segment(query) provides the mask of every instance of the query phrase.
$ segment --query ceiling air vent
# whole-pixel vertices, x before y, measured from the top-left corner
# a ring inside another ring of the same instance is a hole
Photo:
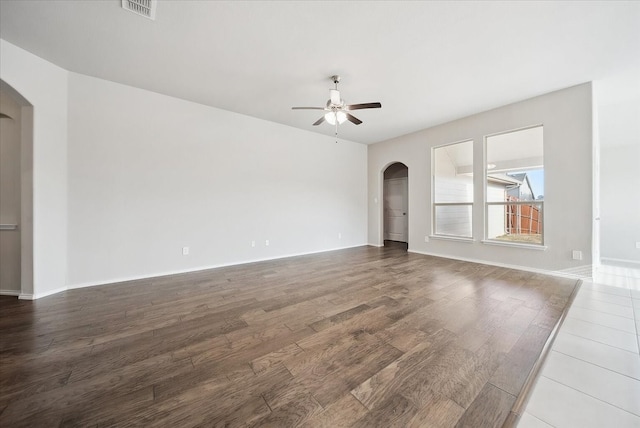
[[[157,3],[157,0],[122,0],[122,7],[125,9],[142,16],[150,19],[155,21],[155,15]]]

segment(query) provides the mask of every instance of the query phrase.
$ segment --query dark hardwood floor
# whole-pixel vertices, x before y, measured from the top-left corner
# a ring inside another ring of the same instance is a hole
[[[577,281],[502,268],[413,254],[393,246],[384,248],[365,247],[64,292],[32,302],[0,297],[0,427],[92,426],[277,426],[336,427],[343,426],[488,427],[501,426]]]

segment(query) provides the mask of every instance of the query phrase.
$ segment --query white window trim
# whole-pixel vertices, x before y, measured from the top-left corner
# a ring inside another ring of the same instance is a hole
[[[438,235],[429,235],[429,238],[432,239],[436,240],[455,241],[462,242],[471,243],[475,242],[475,239],[471,237],[465,237],[454,235],[445,235],[442,234]]]
[[[484,239],[480,240],[484,244],[509,247],[538,250],[545,250],[548,248],[545,244],[545,218],[544,200],[520,201],[487,202],[488,175],[487,142],[488,138],[500,135],[521,131],[538,127],[544,127],[543,123],[533,125],[486,135],[483,138],[483,178],[484,182],[483,188],[484,210]],[[489,205],[525,204],[531,204],[533,203],[542,205],[542,229],[541,234],[542,242],[539,244],[533,244],[517,242],[511,242],[487,238],[489,220],[488,209]]]
[[[534,200],[532,201],[516,201],[494,202],[485,202],[485,237],[481,242],[499,245],[514,246],[523,246],[527,248],[531,247],[535,248],[538,247],[542,247],[546,248],[544,241],[545,238],[544,231],[545,224],[544,219],[544,200]],[[488,228],[489,217],[488,210],[489,206],[501,206],[512,205],[540,205],[542,213],[541,236],[542,242],[539,244],[535,244],[518,242],[504,241],[496,239],[487,238],[486,235]]]
[[[499,246],[520,248],[524,249],[546,251],[548,247],[543,244],[531,244],[516,242],[512,242],[497,240],[488,239],[484,239],[481,241],[483,244]]]
[[[433,232],[431,236],[436,237],[456,238],[462,240],[473,240],[473,202],[452,202],[440,203],[432,202],[432,217],[433,221],[432,228],[432,232]],[[471,215],[471,236],[455,235],[440,234],[436,233],[436,208],[439,206],[470,206],[472,214]]]
[[[431,147],[431,192],[432,220],[431,229],[432,233],[428,236],[432,239],[438,239],[465,242],[474,242],[473,233],[473,222],[474,216],[473,209],[474,201],[468,202],[435,202],[435,184],[436,180],[435,169],[435,151],[437,149],[464,143],[472,143],[472,151],[475,144],[474,138],[468,138],[462,140],[437,146]],[[436,234],[436,206],[471,206],[472,213],[471,218],[471,236]],[[473,180],[473,185],[475,189],[475,180]]]

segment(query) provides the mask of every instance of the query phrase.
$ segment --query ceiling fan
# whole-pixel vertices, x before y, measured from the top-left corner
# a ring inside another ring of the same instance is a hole
[[[332,75],[331,79],[335,85],[335,89],[330,89],[330,98],[326,103],[326,107],[291,107],[295,110],[322,110],[326,112],[320,119],[313,123],[313,127],[319,125],[326,121],[330,124],[336,126],[336,136],[337,134],[337,126],[348,120],[356,125],[362,124],[362,121],[349,113],[349,111],[363,109],[378,108],[382,107],[381,103],[377,102],[357,104],[346,104],[344,100],[340,98],[340,93],[338,89],[338,84],[340,81],[340,75]]]

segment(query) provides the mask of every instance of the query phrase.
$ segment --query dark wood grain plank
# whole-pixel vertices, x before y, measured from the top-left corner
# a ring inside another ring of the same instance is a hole
[[[575,281],[532,273],[410,253],[395,246],[382,248],[364,247],[67,291],[31,302],[0,296],[0,420],[2,426],[365,426],[490,426],[499,425],[512,398],[516,394],[574,288]]]
[[[351,426],[356,427],[360,427],[365,428],[373,426],[384,427],[405,426],[414,416],[418,412],[418,408],[414,407],[411,402],[401,395],[395,395],[386,399],[373,409],[368,412]]]
[[[368,410],[356,398],[350,394],[344,394],[341,398],[330,405],[324,408],[324,410],[315,414],[301,424],[301,427],[310,428],[335,428],[348,427],[352,426],[355,422],[366,414]]]
[[[504,361],[493,374],[490,380],[491,384],[515,396],[519,394],[530,371],[538,357],[546,340],[552,331],[533,325],[531,325],[522,335],[518,341],[507,355]]]
[[[516,397],[488,383],[479,395],[470,406],[455,426],[458,428],[488,428],[501,427],[515,401]]]

